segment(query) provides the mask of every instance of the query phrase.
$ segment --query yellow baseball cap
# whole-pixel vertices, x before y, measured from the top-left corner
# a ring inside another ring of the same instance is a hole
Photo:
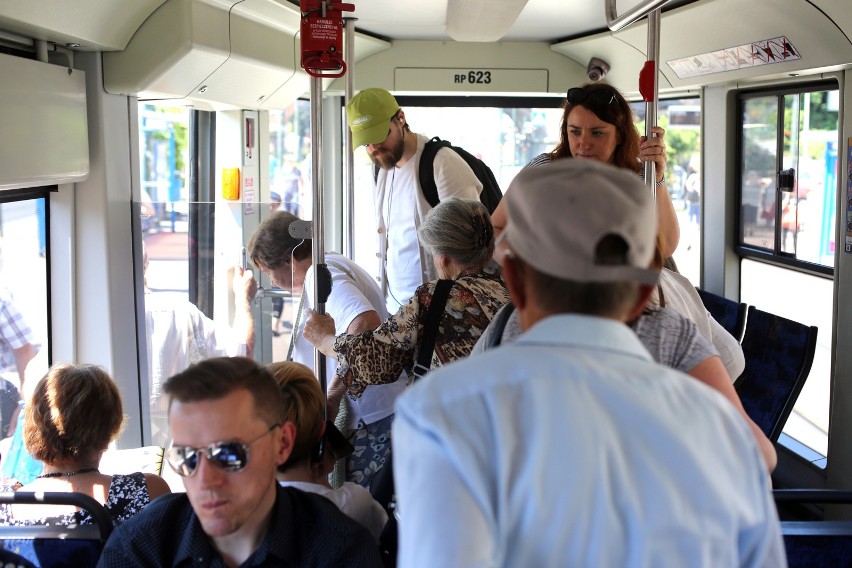
[[[368,144],[379,144],[387,138],[390,126],[390,120],[400,108],[396,100],[388,91],[378,88],[370,88],[362,91],[353,97],[346,106],[347,119],[352,135],[354,148]]]

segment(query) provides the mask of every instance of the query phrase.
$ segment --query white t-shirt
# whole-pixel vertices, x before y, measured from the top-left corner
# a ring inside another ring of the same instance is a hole
[[[711,342],[718,352],[732,380],[736,380],[745,369],[745,361],[742,348],[738,341],[719,324],[706,309],[700,297],[691,282],[682,275],[667,269],[662,269],[660,277],[660,283],[665,297],[666,307],[674,309],[692,320],[697,326],[700,332]],[[658,303],[658,293],[655,287],[654,298]]]
[[[425,215],[431,208],[419,186],[418,177],[420,157],[428,139],[423,135],[411,133],[417,137],[417,150],[414,156],[400,168],[379,171],[374,190],[374,199],[379,239],[379,257],[382,289],[386,293],[388,313],[395,313],[414,293],[419,285],[438,278],[431,256],[420,246],[417,231]],[[477,199],[482,189],[482,185],[465,161],[455,152],[447,148],[442,148],[436,154],[434,164],[435,180],[439,200],[443,201],[453,196]]]
[[[387,513],[363,486],[350,482],[345,482],[339,489],[332,489],[315,483],[295,481],[279,481],[280,486],[291,487],[307,492],[318,494],[330,500],[345,514],[368,529],[373,536],[378,540],[387,521]]]
[[[180,372],[203,359],[212,357],[246,355],[246,344],[236,337],[230,326],[210,320],[193,304],[180,295],[162,292],[145,293],[146,327],[146,335],[149,358],[149,370],[151,377],[151,398],[159,398],[162,383],[171,376]]]
[[[329,252],[324,256],[332,277],[332,289],[325,307],[325,312],[334,318],[336,335],[346,332],[349,326],[356,317],[365,312],[375,310],[378,314],[380,321],[387,319],[384,301],[380,290],[369,274],[352,260],[337,253]],[[303,310],[299,320],[293,352],[293,360],[314,368],[314,348],[303,336],[305,323],[304,308],[313,309],[314,272],[313,266],[308,269],[305,279],[305,297]],[[326,357],[326,380],[330,382],[336,369],[336,361],[332,358]]]

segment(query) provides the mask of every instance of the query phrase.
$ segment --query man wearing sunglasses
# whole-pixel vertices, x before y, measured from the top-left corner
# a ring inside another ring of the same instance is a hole
[[[266,567],[289,566],[366,567],[381,566],[381,561],[372,536],[329,501],[317,495],[278,486],[275,469],[289,458],[296,435],[293,422],[283,422],[283,398],[272,375],[250,359],[238,357],[207,359],[170,378],[163,387],[169,398],[169,422],[174,442],[165,455],[170,468],[183,477],[186,493],[155,500],[149,507],[113,532],[97,566],[191,566]]]
[[[388,313],[394,313],[413,296],[418,286],[438,278],[431,256],[421,247],[417,237],[417,230],[426,214],[431,208],[419,185],[418,170],[421,155],[429,139],[425,136],[411,131],[404,112],[394,97],[385,89],[371,88],[360,92],[347,103],[346,111],[354,147],[364,146],[371,160],[378,168],[374,196],[381,267],[381,287],[386,297]],[[454,196],[471,199],[478,199],[483,186],[464,159],[451,149],[443,148],[436,153],[433,167],[439,202]]]

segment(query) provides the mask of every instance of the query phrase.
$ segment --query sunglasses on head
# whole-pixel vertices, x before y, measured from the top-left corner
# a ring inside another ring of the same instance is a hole
[[[591,90],[581,87],[569,89],[567,93],[567,100],[571,105],[581,104],[591,97],[593,99],[606,104],[611,104],[616,101],[616,99],[614,91],[610,89],[599,89]]]
[[[277,428],[281,424],[273,424],[268,430],[253,440],[245,444],[237,441],[223,442],[216,442],[205,447],[197,448],[186,446],[171,446],[165,453],[165,457],[171,468],[178,474],[185,477],[190,477],[196,472],[199,464],[200,457],[203,453],[209,462],[219,468],[229,472],[239,471],[247,467],[249,447]]]

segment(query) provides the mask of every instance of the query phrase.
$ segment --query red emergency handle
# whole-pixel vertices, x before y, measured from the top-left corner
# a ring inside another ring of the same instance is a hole
[[[346,68],[343,58],[343,28],[342,11],[354,11],[354,5],[346,3],[336,3],[325,0],[303,0],[301,4],[302,11],[301,28],[301,66],[310,75],[320,77],[341,77],[345,72]]]
[[[640,72],[639,79],[639,90],[645,102],[652,102],[654,99],[654,89],[656,77],[656,69],[655,62],[651,60],[647,60]]]

